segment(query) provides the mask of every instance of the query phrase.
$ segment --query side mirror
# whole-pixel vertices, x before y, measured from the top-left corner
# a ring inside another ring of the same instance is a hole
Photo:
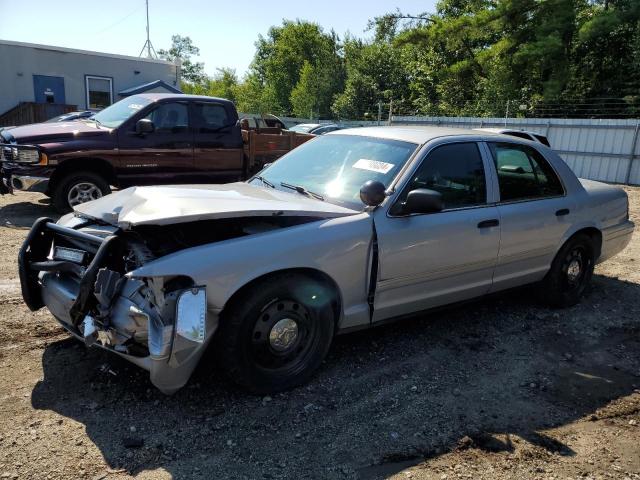
[[[501,171],[509,173],[523,174],[526,173],[524,169],[520,166],[503,165],[498,169]]]
[[[364,183],[360,189],[360,198],[363,203],[368,206],[374,207],[380,205],[384,200],[386,196],[386,187],[379,181],[370,180]]]
[[[443,207],[442,195],[440,193],[429,189],[419,188],[411,191],[408,194],[402,210],[402,214],[410,214],[417,213],[419,214],[434,213],[441,211]]]
[[[143,135],[151,133],[155,131],[155,126],[153,122],[149,119],[144,118],[137,121],[135,127],[135,132],[139,135]]]

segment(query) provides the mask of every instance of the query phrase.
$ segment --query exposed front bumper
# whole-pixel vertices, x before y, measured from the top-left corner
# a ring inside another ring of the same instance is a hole
[[[25,302],[32,311],[46,306],[60,324],[76,338],[85,341],[82,323],[88,316],[95,317],[97,292],[97,276],[111,258],[123,248],[123,239],[116,233],[104,238],[53,223],[49,218],[42,218],[35,222],[20,251],[18,261],[22,293]],[[124,276],[122,289],[115,295],[108,315],[100,321],[104,340],[118,324],[131,324],[131,314],[139,319],[146,317],[147,351],[143,354],[122,348],[123,344],[100,340],[92,345],[112,352],[149,371],[151,382],[164,393],[171,394],[185,385],[205,350],[217,326],[217,312],[209,311],[206,315],[206,336],[203,341],[191,341],[177,334],[177,302],[184,289],[166,293],[164,307],[153,308],[141,293],[142,281]],[[59,236],[70,238],[88,245],[92,250],[93,257],[89,264],[83,267],[66,265],[61,261],[53,268],[50,253]]]
[[[48,190],[50,179],[55,167],[36,165],[21,165],[13,163],[0,162],[0,194],[12,193],[15,190],[46,193]]]
[[[18,175],[10,177],[10,187],[14,190],[18,190],[32,192],[38,192],[43,193],[48,190],[49,178],[43,177],[31,176],[23,175]]]

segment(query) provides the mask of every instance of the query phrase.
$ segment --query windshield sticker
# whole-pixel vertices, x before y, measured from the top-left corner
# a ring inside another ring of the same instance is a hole
[[[367,159],[360,159],[355,163],[353,164],[353,168],[356,168],[375,172],[385,174],[389,172],[395,165],[388,163],[380,161],[373,160]]]
[[[135,104],[130,104],[129,103],[128,108],[136,110],[143,108],[143,105],[133,103]]]

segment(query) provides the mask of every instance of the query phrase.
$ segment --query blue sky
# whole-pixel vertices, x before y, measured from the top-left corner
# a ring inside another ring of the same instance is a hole
[[[169,47],[171,34],[189,35],[201,51],[200,61],[205,62],[205,70],[212,75],[218,67],[234,67],[240,76],[247,70],[254,53],[254,43],[260,33],[264,35],[270,26],[281,23],[282,19],[302,19],[317,22],[327,30],[332,28],[341,36],[348,31],[357,36],[368,36],[364,31],[369,18],[400,8],[403,12],[416,13],[434,11],[435,0],[368,0],[324,0],[320,1],[288,0],[201,1],[195,0],[150,0],[151,40],[156,49]],[[0,39],[19,41],[138,56],[146,38],[144,0],[110,0],[106,2],[96,2],[72,0],[0,0]]]

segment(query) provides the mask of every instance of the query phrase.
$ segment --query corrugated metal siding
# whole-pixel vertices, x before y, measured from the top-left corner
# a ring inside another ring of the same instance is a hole
[[[610,182],[640,185],[640,140],[637,133],[640,120],[632,119],[537,119],[458,117],[393,117],[393,124],[435,125],[461,128],[502,127],[527,130],[546,135],[552,146],[563,158],[576,174],[580,177]]]

